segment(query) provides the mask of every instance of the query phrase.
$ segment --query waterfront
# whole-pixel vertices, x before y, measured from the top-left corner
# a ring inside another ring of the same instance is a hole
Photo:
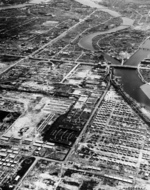
[[[124,90],[133,98],[142,105],[146,106],[150,105],[149,100],[149,99],[140,88],[143,84],[138,75],[138,72],[134,70],[122,69],[115,69],[115,74],[122,77],[121,82]],[[128,28],[133,25],[134,20],[125,17],[121,17],[121,14],[117,12],[104,7],[105,6],[98,5],[95,3],[89,0],[75,0],[85,5],[87,5],[91,7],[97,7],[101,10],[110,14],[111,16],[116,17],[120,17],[122,18],[122,25],[119,26],[115,28],[113,28],[104,32],[97,32],[84,36],[79,42],[79,46],[85,49],[93,51],[95,50],[92,43],[92,39],[98,35],[108,34],[117,32],[122,30]],[[142,47],[128,60],[123,64],[128,65],[138,66],[139,63],[150,54],[150,51],[141,48],[147,48],[147,42],[146,42],[144,47]],[[23,4],[11,6],[1,7],[0,9],[19,8],[36,3],[47,2],[44,0],[32,0],[28,2],[31,4]],[[113,64],[118,64],[120,63],[113,58],[106,54],[104,54],[105,58]],[[149,41],[148,44],[149,46]]]
[[[121,76],[120,82],[122,83],[122,86],[125,91],[126,92],[139,103],[143,106],[149,110],[150,110],[150,100],[148,96],[145,95],[147,94],[143,92],[140,87],[144,84],[141,80],[138,75],[138,71],[137,70],[121,69],[115,69],[115,70],[114,74],[117,76]],[[148,57],[150,53],[150,50],[148,50],[148,45],[150,44],[150,40],[148,38],[140,47],[138,51],[130,57],[130,59],[125,62],[125,66],[126,65],[138,66],[142,60]],[[148,89],[147,90],[148,92]]]
[[[79,42],[79,46],[85,49],[93,51],[95,50],[92,44],[92,40],[95,39],[93,38],[99,35],[114,33],[120,30],[122,30],[128,28],[133,25],[133,23],[134,21],[128,18],[124,17],[122,17],[122,25],[119,26],[115,28],[113,28],[109,30],[102,32],[96,32],[92,34],[90,34],[86,36],[85,36],[82,38],[81,39]]]
[[[138,74],[137,70],[127,69],[114,69],[114,73],[116,77],[117,76],[121,77],[120,80],[120,82],[122,85],[123,90],[138,102],[142,106],[149,110],[150,110],[150,101],[149,99],[141,89],[140,87],[144,84],[143,83],[139,77]]]
[[[150,43],[150,39],[148,39],[139,47],[138,51],[137,51],[131,56],[129,60],[128,60],[123,64],[128,65],[138,66],[139,63],[144,59],[149,57],[150,53],[150,48],[149,50]]]
[[[144,84],[139,77],[138,74],[137,70],[123,69],[115,69],[114,72],[115,75],[121,77],[120,82],[122,84],[123,90],[127,93],[139,103],[140,103],[141,106],[147,108],[145,109],[150,110],[150,104],[149,97],[147,97],[145,93],[142,91],[140,87]],[[104,32],[98,32],[85,36],[80,40],[79,45],[80,47],[93,51],[95,50],[92,44],[92,39],[98,35],[113,33],[123,29],[128,28],[133,25],[134,20],[124,17],[122,17],[123,22],[121,26],[108,30]],[[139,63],[150,54],[150,50],[147,48],[150,42],[150,41],[148,38],[140,48],[142,49],[140,49],[128,59],[125,63],[125,65],[138,66]],[[108,9],[103,9],[107,12],[113,16],[115,11],[114,10],[112,15],[112,11]],[[113,63],[117,61],[112,58],[111,61],[111,63]],[[120,14],[116,12],[115,16],[121,16]],[[105,58],[107,59],[108,57],[109,56],[105,54]],[[102,8],[101,6],[98,8]],[[93,2],[92,5],[93,7]]]
[[[141,111],[140,107],[128,94],[132,93],[140,100],[142,91],[137,94],[138,89],[145,87],[138,76],[139,66],[122,65],[139,48],[146,37],[144,32],[134,30],[133,27],[110,34],[95,37],[93,41],[94,52],[77,46],[82,35],[88,35],[97,31],[104,31],[121,26],[123,17],[114,17],[101,9],[94,9],[71,0],[49,0],[48,3],[32,4],[22,9],[1,10],[1,23],[7,23],[1,26],[2,40],[0,44],[1,55],[0,60],[2,69],[0,82],[0,123],[1,127],[0,134],[0,189],[34,190],[41,189],[47,190],[51,189],[56,190],[66,189],[71,190],[119,190],[134,187],[141,189],[149,190],[150,170],[150,133],[149,129],[150,123],[146,116]],[[146,59],[142,64],[144,74],[149,72],[144,68],[150,61]],[[129,56],[118,56],[121,51],[129,53]],[[143,99],[143,105],[150,101],[142,95]],[[25,0],[8,0],[15,2],[28,2]],[[123,88],[132,91],[127,94]],[[121,79],[115,75],[123,75]],[[147,79],[150,80],[150,76],[146,74]],[[124,85],[119,85],[121,81]]]
[[[118,17],[121,16],[120,13],[117,12],[113,10],[111,10],[104,6],[97,4],[94,2],[90,0],[75,0],[78,2],[84,5],[89,6],[93,8],[97,8],[102,10],[103,11],[108,13],[114,17]]]

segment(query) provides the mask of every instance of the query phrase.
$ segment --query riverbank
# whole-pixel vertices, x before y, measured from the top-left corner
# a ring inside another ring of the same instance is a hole
[[[105,34],[109,34],[117,32],[117,31],[125,29],[131,27],[126,25],[122,25],[120,26],[119,26],[115,28],[113,28],[104,32],[98,32],[91,34],[88,35],[84,37],[79,41],[78,45],[82,48],[86,49],[87,50],[95,51],[95,48],[93,46],[93,39],[98,36],[101,35]],[[124,20],[123,21],[124,23]]]
[[[142,91],[140,87],[144,84],[139,77],[139,76],[138,72],[133,70],[127,69],[115,69],[115,71],[114,75],[120,77],[120,81],[122,85],[123,90],[132,98],[143,107],[145,106],[145,107],[149,112],[150,110],[150,100],[148,96]],[[96,32],[83,37],[79,42],[79,44],[78,45],[84,49],[88,50],[95,51],[95,49],[92,44],[92,39],[98,35],[106,34],[109,33],[114,32],[121,31],[121,29],[124,29],[132,26],[134,22],[134,20],[124,17],[120,17],[123,19],[123,23],[122,26],[108,30],[104,32]],[[126,64],[129,65],[137,66],[138,68],[138,65],[140,62],[142,60],[147,57],[147,56],[149,53],[149,51],[145,51],[141,49],[142,50],[139,50],[126,61]],[[77,0],[77,1],[86,5],[99,8],[107,12],[113,16],[115,12],[115,16],[120,15],[118,16],[122,16],[118,13],[114,11],[112,15],[112,10],[107,9],[109,8],[104,8],[104,6],[99,5],[98,7],[96,3],[89,1],[91,0],[82,0],[84,1]],[[147,44],[146,42],[146,46],[147,48]],[[87,4],[85,3],[88,2]]]
[[[80,39],[79,43],[77,44],[82,48],[88,50],[95,51],[95,48],[93,46],[93,39],[98,36],[101,35],[105,34],[109,34],[114,33],[118,31],[123,30],[132,26],[133,26],[134,20],[131,19],[126,17],[123,17],[118,13],[114,11],[108,9],[103,6],[99,5],[96,7],[99,9],[103,9],[101,10],[108,13],[113,17],[112,20],[115,16],[115,18],[120,17],[122,20],[122,24],[120,26],[107,30],[103,32],[97,32],[87,35]],[[94,5],[93,4],[93,2],[90,1],[92,6],[97,6],[95,5],[98,5],[94,3]],[[89,0],[87,5],[90,5]],[[81,2],[82,1],[78,0],[77,1],[81,3]],[[85,1],[87,0],[83,0]],[[107,24],[107,21],[106,22]]]
[[[149,127],[150,125],[150,112],[148,111],[134,100],[134,99],[129,96],[120,85],[115,82],[115,80],[111,80],[111,82],[115,89],[121,94],[124,99],[132,108],[141,118]]]

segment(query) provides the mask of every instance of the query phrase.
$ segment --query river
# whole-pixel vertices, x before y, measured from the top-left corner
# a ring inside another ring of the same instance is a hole
[[[127,65],[131,65],[136,66],[145,58],[149,57],[150,55],[150,39],[148,39],[142,44],[141,45],[137,51],[131,56],[129,60],[128,60],[123,64]]]
[[[117,76],[121,76],[120,81],[125,92],[127,93],[134,99],[142,106],[146,108],[146,110],[150,111],[150,98],[145,94],[150,94],[150,86],[146,87],[148,88],[143,90],[141,88],[144,84],[141,80],[138,75],[138,71],[137,70],[129,69],[115,69],[113,73]],[[134,20],[124,17],[122,17],[122,25],[118,27],[108,30],[104,32],[96,32],[83,37],[79,42],[79,46],[85,49],[93,51],[95,50],[92,44],[92,40],[95,36],[109,33],[113,33],[118,31],[129,27],[133,25],[134,21]],[[150,40],[148,39],[140,46],[139,50],[132,55],[129,60],[125,62],[125,65],[129,65],[136,66],[145,58],[147,58],[150,54],[150,48],[149,50],[150,44]],[[96,7],[102,10],[103,11],[108,13],[114,17],[122,16],[120,14],[116,12],[97,4],[89,0],[76,0],[79,2],[87,5],[92,7]],[[144,90],[147,90],[147,93],[144,92]],[[112,62],[114,62],[113,58],[112,57]]]
[[[120,30],[122,30],[128,28],[133,25],[133,23],[134,21],[128,18],[124,17],[122,17],[122,25],[119,26],[115,28],[113,28],[104,32],[96,32],[92,34],[87,35],[80,40],[79,42],[79,46],[85,49],[93,51],[95,50],[92,44],[92,39],[97,36],[100,35],[112,33],[114,33]]]
[[[126,92],[139,103],[143,106],[148,110],[150,111],[150,85],[148,85],[144,87],[144,84],[139,77],[138,74],[137,70],[123,69],[115,69],[115,75],[120,76],[121,76],[121,82],[123,86],[124,91]],[[130,57],[130,59],[125,62],[125,65],[129,65],[138,66],[139,63],[145,58],[149,57],[150,53],[150,48],[149,50],[150,44],[150,40],[148,39],[147,39],[134,54]]]
[[[149,98],[143,90],[141,90],[141,87],[144,83],[139,79],[137,70],[123,69],[115,69],[114,72],[116,76],[121,76],[121,81],[123,88],[125,91],[127,93],[139,103],[150,111],[150,100]],[[90,34],[84,37],[80,40],[79,44],[82,48],[87,49],[93,51],[95,50],[92,44],[92,40],[95,36],[119,31],[129,27],[133,25],[134,21],[134,20],[124,17],[123,17],[117,12],[113,10],[111,10],[90,0],[75,0],[80,3],[91,7],[100,9],[105,12],[109,13],[111,16],[116,17],[121,17],[122,19],[122,25],[118,27],[108,30],[104,32],[96,32],[92,34]],[[124,63],[127,65],[131,65],[138,66],[139,62],[150,55],[150,48],[149,50],[150,44],[150,40],[147,40],[134,55],[131,56],[129,60]],[[29,4],[16,5],[14,6],[1,7],[0,10],[2,9],[17,8],[32,4],[33,3],[38,3],[47,2],[47,0],[31,0]],[[114,63],[117,64],[117,61],[106,54],[105,53],[105,58]],[[148,87],[149,89],[149,93],[150,91],[150,87]]]

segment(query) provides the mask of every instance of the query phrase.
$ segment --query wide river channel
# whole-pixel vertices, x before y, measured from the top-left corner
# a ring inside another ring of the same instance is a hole
[[[150,98],[144,93],[140,87],[144,84],[139,77],[137,69],[126,69],[122,68],[124,69],[115,69],[114,72],[115,75],[121,77],[120,81],[125,92],[127,93],[134,99],[148,110],[150,111]],[[114,17],[121,17],[122,19],[122,25],[104,32],[96,32],[83,37],[79,42],[79,46],[85,49],[93,51],[95,50],[92,44],[92,40],[95,36],[100,35],[117,32],[118,31],[132,26],[134,22],[135,21],[129,18],[123,17],[117,12],[109,9],[100,5],[98,5],[90,0],[76,0],[79,2],[92,7],[96,7],[102,10],[103,11],[108,13]],[[133,56],[131,56],[129,60],[124,63],[126,65],[138,66],[139,63],[150,54],[150,41],[148,38],[147,40]],[[112,62],[114,63],[117,61],[112,58]],[[150,93],[150,87],[149,85],[149,90],[148,90]],[[105,58],[107,59],[107,55]]]
[[[115,69],[114,72],[115,75],[121,77],[120,81],[121,81],[123,89],[127,93],[139,103],[143,106],[148,110],[150,111],[150,99],[141,89],[140,87],[144,84],[141,80],[138,75],[138,71],[133,69]],[[111,10],[103,6],[99,5],[95,3],[91,0],[75,0],[80,3],[91,7],[100,9],[105,12],[109,13],[111,16],[116,17],[121,17],[122,19],[122,25],[104,32],[96,32],[83,37],[80,41],[79,44],[82,48],[87,49],[93,51],[95,50],[92,44],[92,40],[95,36],[104,34],[109,33],[113,33],[124,29],[132,26],[134,22],[135,21],[129,18],[123,17],[122,18],[121,14],[113,10]],[[136,53],[132,56],[131,56],[129,60],[124,63],[125,65],[129,65],[138,66],[139,63],[145,58],[150,55],[150,40],[148,39]],[[2,9],[16,8],[23,7],[29,5],[29,4],[24,4],[20,5],[10,6],[4,7],[0,7],[0,11]],[[29,1],[30,5],[36,3],[48,2],[50,0],[31,0]],[[112,62],[112,63],[117,64],[116,60],[110,57],[109,57],[106,53],[105,58]],[[150,86],[148,86],[148,91],[150,92]],[[150,97],[150,93],[149,93],[149,97]]]

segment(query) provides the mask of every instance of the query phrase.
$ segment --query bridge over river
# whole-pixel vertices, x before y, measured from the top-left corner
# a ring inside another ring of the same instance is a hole
[[[110,67],[121,69],[137,69],[137,66],[127,65],[117,65],[111,64]]]
[[[150,44],[150,39],[146,39],[145,41],[133,55],[122,65],[115,64],[116,60],[112,58],[111,59],[112,67],[114,67],[114,74],[117,76],[121,77],[120,83],[121,81],[123,89],[123,90],[139,103],[143,108],[145,113],[146,111],[150,117],[150,93],[147,93],[147,91],[150,92],[150,85],[145,87],[144,88],[144,83],[142,81],[139,77],[137,68],[139,63],[144,59],[148,57],[150,57],[150,48],[149,50]],[[134,20],[130,19],[131,18],[124,17],[119,13],[108,8],[97,4],[90,0],[75,0],[82,4],[97,8],[103,11],[108,13],[112,16],[114,17],[118,17],[122,18],[122,23],[123,24],[118,27],[108,30],[104,32],[96,32],[83,37],[80,41],[78,45],[84,49],[88,50],[95,51],[94,46],[93,48],[92,42],[93,38],[99,35],[107,34],[116,32],[133,26]],[[104,53],[106,59],[111,57]]]

